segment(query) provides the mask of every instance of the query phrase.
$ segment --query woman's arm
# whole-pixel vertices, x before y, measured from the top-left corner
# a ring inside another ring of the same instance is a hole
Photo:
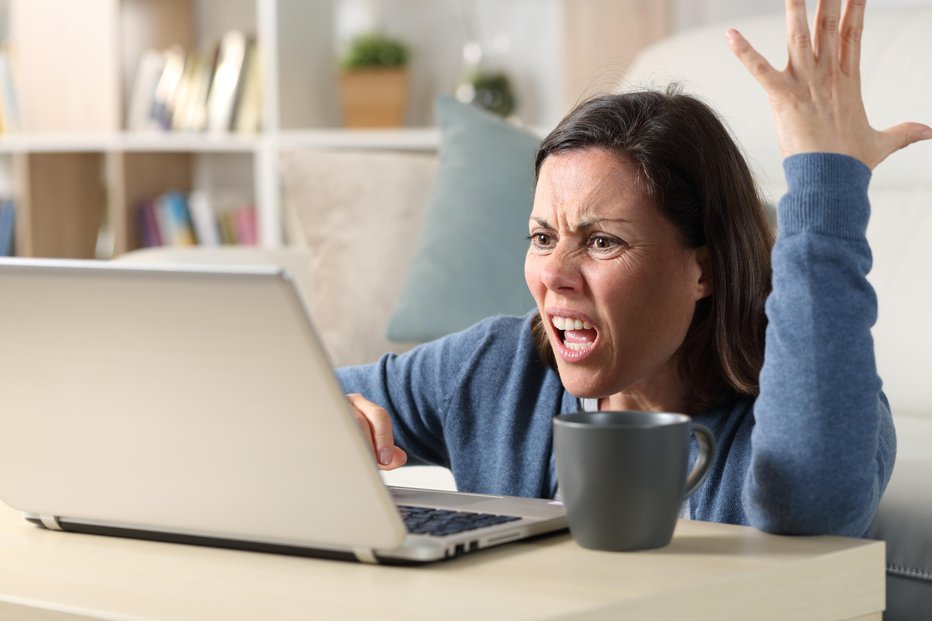
[[[455,359],[458,355],[468,356],[463,349],[469,345],[462,335],[456,335],[422,345],[402,355],[388,354],[375,363],[337,369],[337,375],[354,409],[363,432],[370,434],[377,460],[383,469],[390,469],[410,463],[450,466],[443,439],[444,415],[447,396],[452,386],[457,383],[456,373],[458,368]]]
[[[384,410],[394,444],[408,454],[409,463],[467,467],[478,472],[484,468],[501,469],[500,456],[509,461],[508,453],[519,450],[508,429],[517,426],[513,433],[524,434],[535,422],[536,407],[543,407],[549,414],[545,420],[547,432],[555,408],[559,407],[562,390],[557,377],[541,363],[536,363],[529,315],[524,317],[495,317],[484,320],[465,330],[420,346],[402,355],[386,355],[376,363],[338,369],[337,375],[351,401],[372,424],[372,409]],[[397,455],[387,469],[404,464]],[[549,395],[545,406],[541,406],[542,394]],[[488,457],[492,465],[480,465]]]
[[[876,318],[876,296],[865,278],[872,260],[865,236],[869,212],[867,189],[871,169],[896,150],[932,136],[932,128],[918,123],[904,123],[883,131],[874,130],[867,121],[860,93],[859,59],[865,0],[848,0],[842,16],[840,0],[820,0],[811,37],[804,0],[787,0],[788,67],[778,72],[734,30],[726,35],[733,51],[769,94],[787,175],[788,191],[779,208],[780,231],[773,255],[773,291],[766,305],[769,321],[760,396],[756,404],[751,463],[744,491],[745,508],[752,524],[768,531],[801,534],[825,533],[862,535],[869,525],[893,468],[895,439],[890,412],[877,375],[870,329]]]
[[[895,452],[895,437],[889,407],[881,392],[870,329],[877,315],[876,295],[866,279],[872,261],[865,234],[869,213],[867,190],[870,172],[859,160],[838,154],[803,154],[785,160],[789,188],[779,207],[780,232],[773,253],[773,290],[767,302],[768,325],[760,395],[756,403],[750,468],[744,491],[744,503],[751,524],[767,531],[794,534],[837,534],[860,536],[867,530],[892,471]]]
[[[521,496],[547,496],[553,491],[550,451],[552,417],[563,410],[569,401],[556,373],[538,359],[529,314],[524,317],[499,317],[487,319],[464,331],[427,344],[400,356],[385,356],[379,363],[337,370],[346,392],[359,393],[369,402],[383,406],[394,428],[394,442],[410,456],[410,463],[442,465],[452,470],[460,491]]]

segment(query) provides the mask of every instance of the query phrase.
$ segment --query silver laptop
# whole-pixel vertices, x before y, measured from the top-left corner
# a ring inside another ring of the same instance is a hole
[[[0,264],[0,498],[36,524],[51,529],[376,562],[428,562],[566,528],[563,506],[542,500],[385,487],[291,278],[279,267],[199,268],[145,266],[90,261],[9,259]],[[408,532],[404,519],[413,517],[421,525]],[[458,532],[450,525],[463,523],[470,529]]]

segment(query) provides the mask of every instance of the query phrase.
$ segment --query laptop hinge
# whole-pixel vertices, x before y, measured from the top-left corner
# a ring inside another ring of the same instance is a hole
[[[377,564],[378,561],[372,549],[366,548],[354,548],[353,552],[356,557],[358,561],[366,563]]]
[[[44,515],[37,516],[41,523],[44,527],[50,530],[61,531],[63,530],[58,521],[58,519],[56,516]]]

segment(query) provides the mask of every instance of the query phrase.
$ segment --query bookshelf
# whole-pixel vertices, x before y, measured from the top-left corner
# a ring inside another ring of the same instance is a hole
[[[18,128],[0,136],[0,199],[12,197],[16,205],[15,242],[17,255],[78,258],[109,257],[141,245],[135,214],[140,202],[170,191],[204,191],[218,207],[235,202],[254,205],[258,244],[274,248],[284,243],[279,182],[279,159],[283,152],[300,149],[365,149],[434,151],[440,135],[432,125],[431,101],[438,93],[451,91],[459,69],[460,33],[452,19],[459,0],[381,0],[385,27],[413,43],[415,60],[408,127],[391,130],[342,130],[335,76],[339,43],[335,25],[341,4],[360,0],[0,0],[0,37],[12,60],[19,111]],[[525,100],[536,105],[525,122],[545,130],[584,87],[605,87],[590,76],[608,60],[627,63],[641,44],[666,32],[669,19],[667,3],[648,0],[475,0],[477,7],[512,22],[511,33],[516,42],[538,41],[538,49],[515,62],[513,72],[525,76]],[[174,45],[186,51],[205,49],[234,29],[255,40],[261,67],[259,130],[251,132],[135,131],[129,127],[134,85],[141,60],[148,50],[165,50]],[[600,15],[616,19],[632,8],[651,14],[652,24],[621,42]],[[590,42],[594,37],[607,43],[594,49]]]

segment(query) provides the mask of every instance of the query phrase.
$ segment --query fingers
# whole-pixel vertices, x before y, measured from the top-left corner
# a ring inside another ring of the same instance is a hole
[[[805,0],[786,0],[786,22],[789,63],[792,67],[807,69],[814,64],[812,40],[810,34]]]
[[[380,465],[381,470],[391,470],[403,466],[407,463],[407,454],[401,449],[397,447],[393,447],[392,457],[390,461],[387,465]]]
[[[775,70],[765,58],[754,49],[751,45],[737,30],[732,29],[726,32],[726,39],[732,51],[756,80],[770,93],[778,88],[780,81],[780,73]]]
[[[839,30],[841,9],[840,4],[841,0],[819,0],[814,22],[813,46],[817,60],[822,60],[825,68],[832,69],[838,61],[839,47]]]
[[[848,77],[859,78],[861,40],[863,31],[865,6],[867,0],[848,0],[841,23],[840,32],[840,58],[840,68]]]
[[[407,460],[406,453],[394,445],[391,418],[385,409],[357,394],[346,395],[353,408],[356,421],[363,433],[369,440],[374,452],[377,463],[385,469],[391,469],[403,465]]]
[[[912,122],[906,122],[889,128],[878,133],[881,137],[882,151],[876,161],[868,163],[868,166],[872,168],[881,161],[891,154],[916,142],[932,139],[932,127],[920,123]]]

